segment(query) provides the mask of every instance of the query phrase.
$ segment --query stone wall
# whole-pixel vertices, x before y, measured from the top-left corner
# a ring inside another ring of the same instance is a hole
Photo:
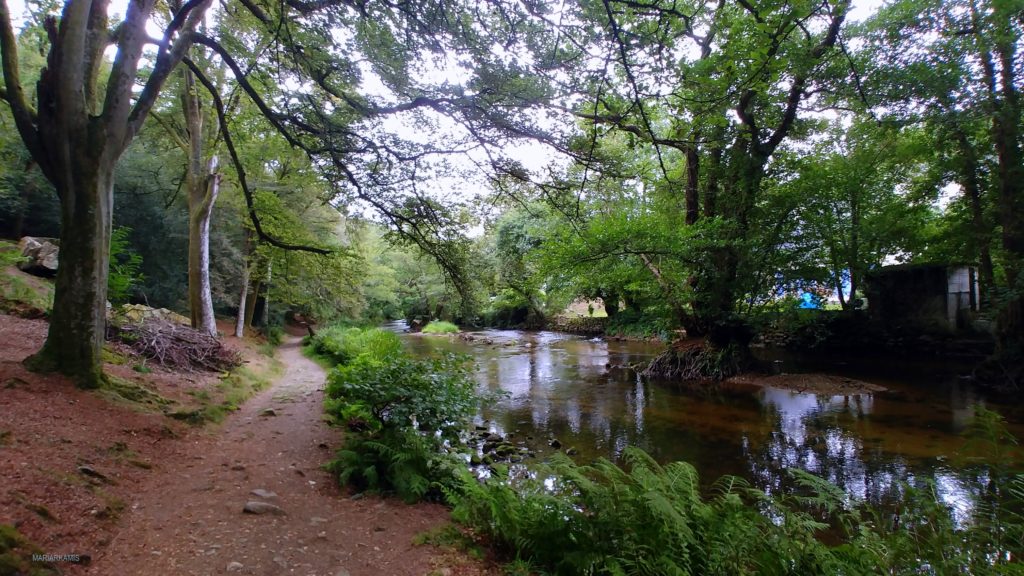
[[[580,316],[574,317],[558,316],[549,320],[546,329],[576,334],[589,335],[597,335],[604,334],[608,323],[608,317],[598,317]]]

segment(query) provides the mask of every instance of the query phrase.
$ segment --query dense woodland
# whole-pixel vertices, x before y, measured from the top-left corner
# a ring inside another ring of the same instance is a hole
[[[675,360],[698,376],[729,374],[748,365],[748,345],[766,311],[792,308],[799,291],[837,292],[841,309],[858,308],[866,273],[889,263],[969,263],[978,267],[984,311],[996,337],[996,351],[981,372],[1004,385],[1020,383],[1024,332],[1024,163],[1021,153],[1024,4],[1017,0],[894,1],[875,10],[845,1],[584,1],[569,3],[439,0],[401,2],[136,0],[126,6],[76,0],[30,4],[23,18],[5,1],[0,8],[0,39],[4,71],[0,234],[60,237],[61,259],[47,345],[32,359],[36,369],[64,371],[86,386],[98,384],[106,300],[128,300],[189,312],[195,327],[215,333],[214,314],[239,315],[239,324],[279,325],[287,312],[320,322],[442,317],[466,324],[539,326],[574,299],[602,299],[615,325],[706,339]],[[108,295],[110,270],[120,287]]]

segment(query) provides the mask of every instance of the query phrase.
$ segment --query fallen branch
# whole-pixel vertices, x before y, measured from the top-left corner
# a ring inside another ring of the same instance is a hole
[[[155,360],[161,367],[191,371],[203,370],[212,371],[227,371],[241,364],[241,357],[239,353],[225,346],[216,338],[206,333],[159,318],[148,318],[141,323],[111,326],[111,337],[127,344],[139,355]]]

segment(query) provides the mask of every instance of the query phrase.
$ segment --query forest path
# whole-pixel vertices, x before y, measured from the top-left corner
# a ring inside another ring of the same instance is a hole
[[[324,370],[301,353],[299,338],[291,337],[276,352],[287,369],[282,377],[227,418],[222,425],[181,442],[155,469],[156,473],[138,486],[137,497],[126,503],[120,531],[107,550],[87,571],[98,575],[185,575],[236,574],[324,576],[421,576],[431,573],[435,548],[412,545],[414,535],[446,522],[449,514],[442,506],[422,504],[413,506],[374,497],[354,500],[340,492],[335,480],[321,468],[340,444],[340,434],[322,421]],[[277,505],[284,513],[243,514],[248,501]],[[262,498],[251,492],[262,488],[277,495]]]

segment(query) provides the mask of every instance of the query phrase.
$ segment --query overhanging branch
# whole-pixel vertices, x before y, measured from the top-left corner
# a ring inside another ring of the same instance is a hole
[[[263,228],[255,207],[253,194],[248,184],[244,167],[238,155],[229,131],[223,102],[216,88],[199,67],[190,59],[186,57],[183,61],[212,96],[218,117],[220,131],[237,173],[239,183],[245,198],[247,210],[254,229],[258,237],[269,244],[285,250],[309,252],[324,255],[331,254],[335,251],[326,248],[293,244],[282,241],[266,233]]]

